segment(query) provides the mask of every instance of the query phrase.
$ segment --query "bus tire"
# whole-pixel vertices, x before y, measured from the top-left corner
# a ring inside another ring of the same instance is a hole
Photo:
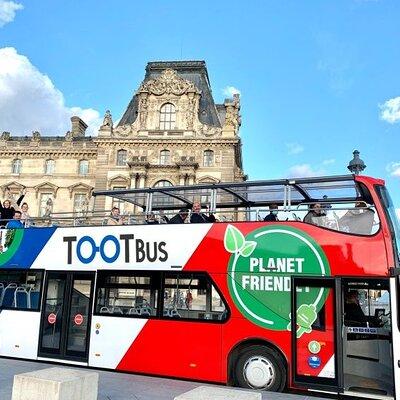
[[[286,382],[286,370],[284,362],[278,352],[268,347],[260,345],[254,345],[245,349],[245,351],[238,357],[235,370],[235,376],[236,384],[241,387],[246,388],[261,390],[280,392],[284,390]]]

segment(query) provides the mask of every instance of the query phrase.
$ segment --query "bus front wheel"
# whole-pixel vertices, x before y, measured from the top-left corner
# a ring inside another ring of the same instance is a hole
[[[255,389],[280,392],[284,389],[286,381],[286,369],[283,361],[280,355],[274,350],[268,347],[259,345],[249,346],[237,359],[235,374],[236,382],[240,387]]]

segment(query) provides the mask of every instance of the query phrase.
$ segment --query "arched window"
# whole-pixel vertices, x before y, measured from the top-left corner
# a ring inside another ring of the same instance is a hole
[[[154,185],[154,187],[167,187],[172,186],[172,183],[170,181],[166,180],[161,180],[157,181]]]
[[[168,150],[162,150],[160,153],[160,165],[169,165],[171,161],[170,151]]]
[[[22,160],[20,159],[14,159],[12,163],[12,173],[15,174],[20,174],[21,172],[22,164]]]
[[[80,160],[79,163],[79,167],[78,171],[79,175],[87,175],[89,172],[89,164],[88,160]]]
[[[119,150],[118,149],[117,156],[117,166],[125,166],[126,164],[127,155],[127,151],[123,149]]]
[[[204,151],[203,160],[203,166],[208,167],[210,167],[214,165],[214,152],[211,150],[206,150]]]
[[[153,205],[156,206],[161,207],[173,204],[173,198],[168,196],[164,194],[156,194],[155,192],[153,199]],[[154,185],[154,187],[168,187],[173,186],[171,182],[167,180],[158,180]]]
[[[46,160],[45,165],[45,174],[48,175],[52,175],[54,173],[55,167],[55,161],[52,159],[48,159],[50,160]]]
[[[160,130],[170,130],[175,129],[176,115],[175,107],[172,103],[167,103],[163,105],[162,106],[160,110]]]

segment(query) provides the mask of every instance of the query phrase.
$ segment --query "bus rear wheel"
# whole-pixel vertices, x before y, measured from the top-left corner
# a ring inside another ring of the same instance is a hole
[[[286,369],[283,361],[280,355],[274,350],[268,347],[259,345],[249,346],[238,358],[235,371],[236,384],[241,387],[255,389],[259,390],[274,391],[280,392],[284,389],[286,381]]]

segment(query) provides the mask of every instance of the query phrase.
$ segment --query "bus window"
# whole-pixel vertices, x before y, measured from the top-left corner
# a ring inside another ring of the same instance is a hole
[[[144,317],[155,316],[157,313],[157,306],[158,290],[154,283],[154,279],[151,275],[146,275],[140,272],[126,273],[122,276],[111,273],[99,273],[97,287],[97,291],[96,312],[100,314],[119,316],[123,315],[134,317]]]
[[[40,306],[40,294],[43,272],[39,271],[4,271],[0,271],[0,309],[27,310],[31,310],[38,311]]]
[[[224,320],[226,317],[226,307],[217,291],[211,283],[206,275],[199,274],[177,273],[175,274],[169,274],[165,277],[164,288],[163,316],[170,318],[181,318],[201,320]]]

